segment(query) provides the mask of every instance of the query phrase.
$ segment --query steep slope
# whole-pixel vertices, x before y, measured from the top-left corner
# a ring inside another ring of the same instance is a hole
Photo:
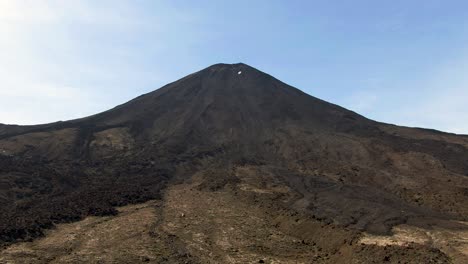
[[[422,227],[434,225],[442,221],[467,221],[468,214],[468,137],[427,130],[406,128],[379,123],[365,118],[353,112],[313,97],[245,64],[218,64],[207,68],[108,111],[87,118],[36,126],[0,126],[0,219],[0,241],[9,242],[33,238],[42,234],[42,230],[56,223],[72,221],[91,215],[116,214],[114,206],[160,198],[160,192],[169,186],[192,181],[194,176],[200,177],[197,189],[215,192],[229,187],[237,191],[278,188],[285,190],[268,198],[251,197],[246,203],[273,206],[272,210],[284,210],[302,214],[322,222],[374,234],[388,234],[393,226],[406,223]]]

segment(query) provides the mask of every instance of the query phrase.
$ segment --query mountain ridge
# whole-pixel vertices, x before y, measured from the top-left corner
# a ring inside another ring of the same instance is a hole
[[[345,110],[351,113],[369,119],[366,117],[361,115],[355,111],[349,110],[340,106],[323,100],[313,96],[283,82],[270,75],[244,63],[240,62],[236,63],[216,63],[201,70],[188,75],[174,82],[169,83],[157,89],[141,95],[127,102],[105,111],[85,117],[64,121],[56,121],[49,123],[29,125],[5,124],[0,123],[0,127],[8,128],[26,128],[35,129],[46,128],[50,126],[57,125],[64,123],[76,122],[100,115],[121,107],[133,101],[157,92],[158,90],[166,88],[192,76],[199,74],[208,73],[211,71],[230,71],[233,75],[239,70],[247,70],[256,72],[258,74],[262,74],[267,77],[271,78],[295,90],[300,93],[311,97],[320,101]],[[392,125],[414,129],[420,129],[429,132],[442,133],[450,135],[463,136],[468,136],[465,134],[459,134],[430,128],[402,126],[398,124],[379,122],[380,121],[371,120],[382,125]],[[0,129],[0,135],[2,134]]]

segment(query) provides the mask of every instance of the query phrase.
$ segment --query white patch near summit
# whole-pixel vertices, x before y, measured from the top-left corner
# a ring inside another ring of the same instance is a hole
[[[243,72],[241,71],[239,71],[238,74],[239,75]]]

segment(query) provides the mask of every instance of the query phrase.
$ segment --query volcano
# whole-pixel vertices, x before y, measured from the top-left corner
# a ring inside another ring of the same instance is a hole
[[[245,64],[234,64],[216,64],[105,112],[81,119],[34,126],[0,125],[0,242],[4,247],[5,260],[21,263],[40,260],[46,249],[29,257],[8,249],[23,243],[34,243],[48,237],[51,228],[64,223],[72,224],[91,216],[113,219],[123,215],[120,207],[157,202],[154,218],[162,218],[153,224],[155,235],[142,247],[155,249],[142,257],[135,253],[110,257],[109,261],[125,262],[144,259],[151,262],[247,263],[251,261],[293,263],[359,263],[374,262],[446,263],[466,260],[468,244],[444,238],[421,241],[417,234],[439,229],[439,234],[466,234],[468,217],[468,137],[425,129],[402,127],[373,121],[353,112],[309,95]],[[397,236],[398,230],[415,233],[405,240]],[[224,238],[220,235],[233,230],[239,231]],[[386,243],[385,237],[393,237],[395,243]]]

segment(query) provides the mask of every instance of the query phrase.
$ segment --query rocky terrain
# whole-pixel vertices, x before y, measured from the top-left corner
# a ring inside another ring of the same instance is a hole
[[[245,64],[217,64],[105,112],[81,119],[36,126],[0,125],[0,242],[2,246],[0,263],[120,263],[137,262],[172,263],[467,263],[468,252],[468,137],[431,130],[401,127],[377,122],[311,96]]]

